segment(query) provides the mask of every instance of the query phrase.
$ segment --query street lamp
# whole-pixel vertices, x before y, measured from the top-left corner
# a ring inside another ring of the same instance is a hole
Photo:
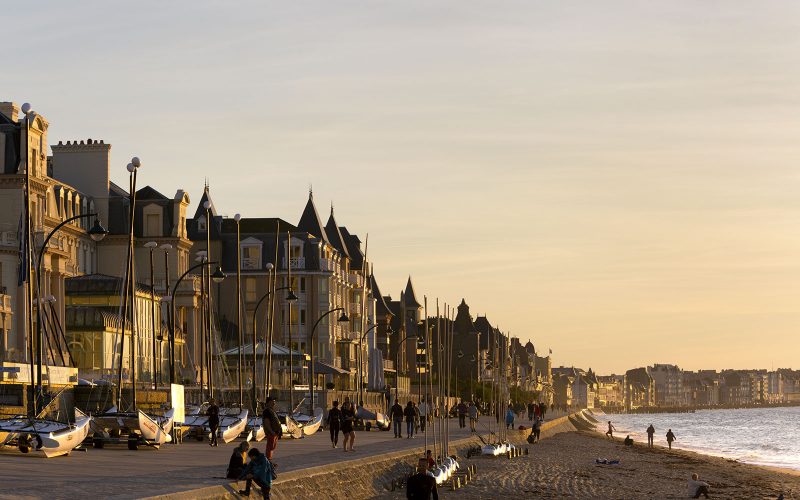
[[[236,224],[237,249],[236,272],[236,292],[238,339],[238,374],[239,396],[239,407],[243,409],[243,375],[242,371],[243,363],[243,339],[242,316],[241,287],[241,238],[240,227],[241,215],[237,212],[234,217]]]
[[[205,266],[210,266],[216,264],[216,262],[204,261],[191,267],[178,278],[171,292],[170,298],[171,308],[170,336],[169,340],[171,347],[170,352],[171,356],[170,365],[170,379],[171,383],[175,383],[175,295],[178,287],[183,279],[192,271]]]
[[[43,258],[49,242],[53,235],[60,229],[67,224],[76,220],[84,218],[96,217],[97,213],[88,213],[67,218],[56,226],[47,236],[38,252],[36,268],[36,291],[37,299],[41,299],[42,264]],[[43,320],[41,312],[41,303],[37,309],[37,315],[36,336],[38,344],[37,349],[37,353],[39,357],[39,362],[37,368],[37,387],[38,395],[42,395],[42,383],[41,362],[43,353],[42,348],[42,324]],[[89,231],[90,235],[94,241],[99,241],[103,239],[108,232],[99,222],[96,218],[95,223]]]
[[[256,377],[256,370],[257,356],[256,352],[257,336],[257,312],[259,307],[266,299],[272,295],[272,291],[268,291],[258,301],[253,311],[253,324],[252,347],[252,360],[253,360],[251,372],[252,380],[252,398],[253,412],[257,412]],[[289,301],[297,300],[289,286],[275,288],[275,292],[282,290],[289,290],[286,300]],[[266,373],[265,380],[265,392],[271,383],[271,365],[265,368]],[[267,355],[268,350],[271,355],[271,342],[265,342],[265,355]],[[267,359],[271,360],[271,356]]]
[[[169,253],[172,248],[172,244],[166,243],[160,246],[160,250],[164,250],[165,287],[164,288],[165,293],[169,293],[170,287],[169,257]],[[162,379],[163,369],[163,364],[161,358],[163,337],[161,334],[161,329],[159,325],[159,331],[157,337],[159,342],[158,357],[158,373],[159,379]],[[166,313],[167,321],[167,328],[169,331],[169,325],[171,320],[170,316]],[[163,298],[168,300],[168,296]],[[171,379],[169,383],[173,383]]]
[[[151,315],[152,337],[152,359],[151,361],[152,371],[151,375],[153,384],[153,389],[157,390],[156,369],[156,328],[155,305],[155,298],[154,293],[155,289],[154,276],[153,253],[154,249],[158,247],[158,242],[151,241],[144,244],[144,248],[148,248],[149,252],[150,275],[151,297]]]
[[[415,366],[416,364],[416,342],[418,338],[416,334],[412,335],[407,334],[397,343],[396,356],[396,361],[395,368],[396,372],[395,389],[395,401],[397,402],[399,395],[399,377],[400,371],[399,367],[400,349],[404,341],[412,339],[415,341]]]
[[[315,352],[314,345],[315,335],[314,335],[316,327],[318,326],[322,319],[336,311],[343,311],[337,321],[340,323],[349,323],[349,319],[343,307],[336,307],[322,314],[314,324],[311,331],[310,344],[311,381],[310,384],[310,415],[313,416],[314,408],[314,396],[315,376],[314,353]]]

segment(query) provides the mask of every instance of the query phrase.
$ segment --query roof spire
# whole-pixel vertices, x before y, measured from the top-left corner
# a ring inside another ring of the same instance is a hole
[[[309,183],[309,199],[312,200],[313,200],[313,184],[311,183]]]

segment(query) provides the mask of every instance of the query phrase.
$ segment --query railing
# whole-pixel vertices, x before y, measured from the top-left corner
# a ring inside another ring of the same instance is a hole
[[[349,314],[354,315],[360,316],[362,312],[362,308],[360,303],[351,303],[349,309]]]
[[[244,270],[256,270],[260,268],[260,259],[256,258],[248,257],[250,258],[243,258],[241,262],[242,268]]]
[[[304,270],[306,266],[304,257],[295,257],[290,259],[291,269]],[[287,260],[284,258],[282,261],[282,268],[285,269],[287,268]]]
[[[348,273],[348,282],[353,285],[357,287],[361,287],[363,283],[363,278],[361,275],[354,273],[350,272],[352,273]]]

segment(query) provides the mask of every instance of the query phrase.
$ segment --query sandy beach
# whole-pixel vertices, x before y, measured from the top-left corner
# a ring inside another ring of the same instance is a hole
[[[455,492],[443,487],[442,498],[478,499],[499,498],[600,498],[604,499],[687,498],[687,480],[694,471],[700,475],[700,479],[709,483],[712,498],[738,499],[775,499],[783,492],[785,499],[800,498],[800,473],[793,471],[781,471],[680,450],[672,451],[658,447],[651,449],[637,443],[634,447],[625,447],[620,440],[609,440],[597,432],[577,431],[558,434],[529,447],[530,455],[509,460],[505,458],[476,457],[463,462],[477,464],[478,475],[472,483]],[[599,465],[594,462],[596,458],[619,459],[620,465]],[[394,494],[382,498],[400,498],[405,496]]]

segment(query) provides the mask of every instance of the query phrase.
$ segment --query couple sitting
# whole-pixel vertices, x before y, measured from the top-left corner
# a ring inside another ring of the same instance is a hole
[[[250,449],[249,442],[242,442],[234,451],[230,460],[226,476],[229,479],[235,479],[237,480],[246,479],[246,485],[245,490],[240,490],[238,493],[244,496],[249,496],[252,482],[255,482],[261,489],[263,497],[267,499],[270,498],[270,492],[273,479],[277,477],[270,461],[256,448]],[[245,464],[246,457],[250,458],[249,462]]]

